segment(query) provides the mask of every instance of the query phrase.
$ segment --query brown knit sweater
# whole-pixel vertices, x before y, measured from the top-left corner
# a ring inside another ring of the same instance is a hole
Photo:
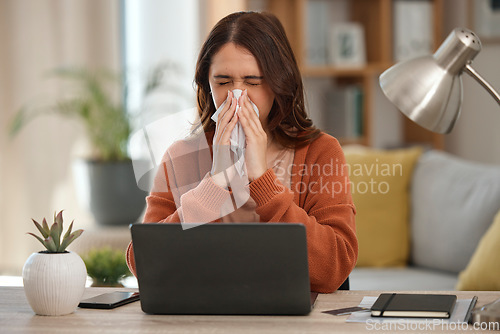
[[[337,140],[324,133],[309,145],[296,149],[293,164],[291,168],[291,189],[284,187],[270,168],[260,177],[249,184],[250,195],[256,203],[256,211],[260,217],[261,222],[282,222],[301,223],[306,226],[311,291],[326,293],[334,292],[346,279],[356,264],[358,252],[358,245],[355,230],[355,208],[352,201],[347,169],[343,152]],[[208,173],[211,167],[211,147],[203,147],[195,140],[177,142],[169,148],[163,158],[151,192],[147,199],[147,207],[144,223],[159,222],[165,223],[182,222],[220,221],[220,208],[230,202],[231,192],[216,185]],[[132,242],[127,250],[127,262],[132,273],[136,274]],[[207,142],[212,143],[212,134],[207,134]],[[169,180],[167,175],[174,175],[176,180]],[[182,154],[185,152],[195,152],[191,154]],[[193,182],[198,178],[201,182]]]

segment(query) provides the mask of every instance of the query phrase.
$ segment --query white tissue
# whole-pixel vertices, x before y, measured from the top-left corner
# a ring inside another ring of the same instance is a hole
[[[245,135],[242,127],[239,120],[232,132],[230,137],[230,141],[231,151],[233,151],[235,155],[236,160],[235,165],[236,169],[240,176],[244,175],[245,150],[246,146]],[[218,115],[225,105],[227,100],[215,111],[211,118],[214,122],[217,122]],[[242,93],[242,90],[238,89],[234,89],[233,92],[234,97],[238,100]],[[251,101],[250,102],[252,106],[258,117],[259,115],[259,111],[256,105]],[[240,110],[239,104],[237,104],[235,114]],[[214,101],[214,105],[216,105],[215,100]],[[215,136],[214,139],[215,142]]]

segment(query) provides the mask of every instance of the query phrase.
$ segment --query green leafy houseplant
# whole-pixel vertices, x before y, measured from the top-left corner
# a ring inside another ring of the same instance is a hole
[[[92,286],[122,286],[120,282],[125,277],[131,276],[131,273],[128,268],[123,251],[113,249],[109,247],[105,247],[98,249],[92,249],[83,259],[87,268],[87,273],[93,280]]]
[[[10,128],[11,137],[17,134],[23,126],[36,117],[47,114],[57,114],[61,116],[80,120],[84,126],[93,150],[93,158],[98,161],[121,161],[127,159],[127,142],[131,133],[131,126],[129,117],[120,98],[121,81],[119,76],[103,70],[95,71],[83,68],[61,68],[51,71],[50,75],[76,84],[75,89],[69,96],[59,98],[48,105],[26,106],[20,109],[11,123]]]
[[[44,217],[41,225],[33,219],[32,220],[37,228],[40,232],[43,238],[40,237],[32,233],[27,233],[33,236],[42,243],[45,247],[47,253],[63,253],[67,252],[66,249],[71,243],[83,233],[82,229],[77,230],[73,232],[72,231],[74,221],[73,220],[65,234],[61,240],[61,236],[63,231],[63,223],[62,210],[56,215],[54,212],[54,223],[49,227],[45,218]]]
[[[59,95],[45,103],[28,104],[19,110],[8,126],[12,138],[28,123],[41,115],[55,115],[79,121],[84,127],[92,149],[92,156],[75,161],[73,170],[75,174],[77,197],[81,205],[91,212],[98,224],[107,225],[126,225],[136,222],[143,211],[147,193],[139,188],[127,148],[132,131],[132,123],[140,123],[138,115],[144,118],[143,111],[133,116],[126,112],[124,104],[121,76],[105,70],[93,70],[86,68],[60,68],[49,72],[50,77],[72,85],[64,87],[65,95]],[[172,91],[174,86],[163,84],[176,67],[168,63],[159,65],[149,76],[144,91],[145,95],[160,91]],[[174,91],[173,101],[177,101],[180,92]],[[143,183],[148,185],[150,180],[146,177]]]
[[[13,137],[28,123],[39,116],[52,114],[78,121],[84,127],[92,152],[83,159],[77,159],[73,165],[73,169],[79,203],[93,215],[97,223],[104,225],[127,225],[136,221],[144,209],[146,192],[138,188],[131,159],[129,157],[127,147],[132,130],[132,119],[126,111],[123,103],[122,84],[121,76],[106,70],[94,70],[86,68],[59,68],[50,72],[50,77],[64,82],[64,94],[60,94],[44,103],[27,104],[17,112],[10,124],[9,132]]]

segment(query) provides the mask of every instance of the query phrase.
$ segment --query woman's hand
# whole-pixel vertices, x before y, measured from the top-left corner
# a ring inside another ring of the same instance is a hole
[[[253,181],[263,175],[267,169],[267,160],[266,156],[267,148],[267,135],[263,128],[258,116],[255,112],[248,98],[247,90],[245,90],[239,98],[239,104],[240,108],[238,112],[238,116],[246,137],[246,141],[245,162],[249,181]]]
[[[213,159],[211,173],[213,179],[216,184],[222,187],[227,187],[226,177],[223,172],[233,165],[233,161],[230,148],[230,138],[232,131],[236,125],[239,117],[235,114],[237,101],[232,92],[228,91],[228,94],[225,105],[218,116],[213,142]]]

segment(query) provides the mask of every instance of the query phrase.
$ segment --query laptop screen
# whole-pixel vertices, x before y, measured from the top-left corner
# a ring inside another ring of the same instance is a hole
[[[235,223],[229,224],[211,223],[184,230],[180,224],[135,224],[131,228],[142,308],[145,313],[178,314],[309,314],[312,305],[310,291],[305,228],[302,224],[282,223]]]

